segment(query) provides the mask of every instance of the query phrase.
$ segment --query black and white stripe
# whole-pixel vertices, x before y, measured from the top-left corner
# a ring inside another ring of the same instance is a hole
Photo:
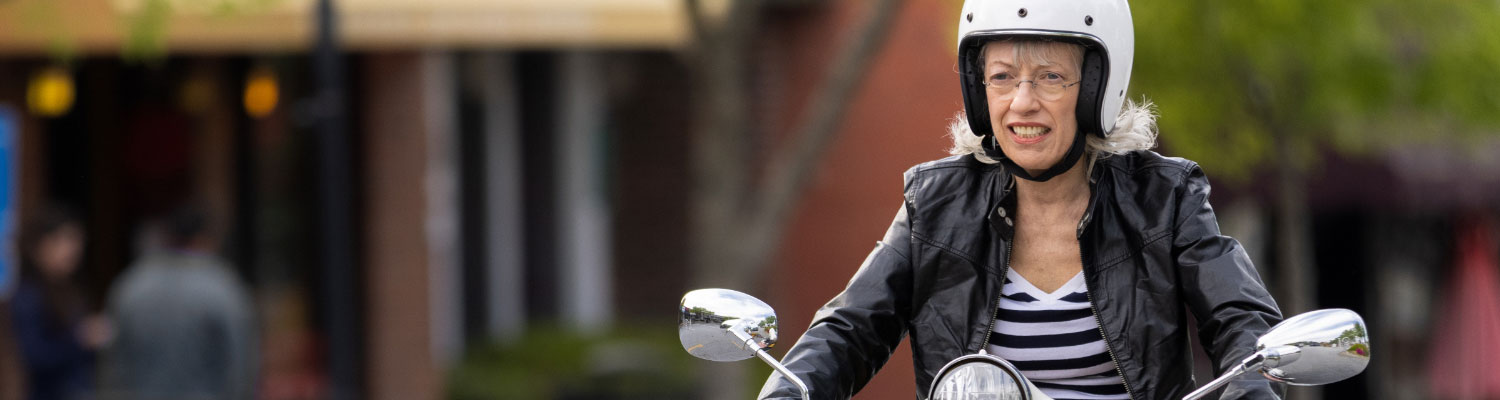
[[[990,337],[987,351],[1011,362],[1044,393],[1055,399],[1129,399],[1128,393],[1109,353],[1091,309],[1081,272],[1053,293],[1042,292],[1012,270],[1007,273],[994,330]]]

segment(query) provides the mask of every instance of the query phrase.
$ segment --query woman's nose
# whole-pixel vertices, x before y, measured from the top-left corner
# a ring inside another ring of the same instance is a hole
[[[1018,87],[1014,96],[1011,101],[1010,109],[1023,113],[1029,113],[1036,110],[1040,104],[1034,94],[1035,86],[1030,82],[1021,82]]]

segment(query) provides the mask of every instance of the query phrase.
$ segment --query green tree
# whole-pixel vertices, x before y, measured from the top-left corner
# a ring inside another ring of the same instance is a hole
[[[1323,147],[1352,152],[1374,151],[1415,140],[1464,140],[1478,133],[1495,132],[1500,118],[1500,84],[1481,75],[1500,67],[1500,31],[1492,28],[1500,19],[1500,3],[1453,0],[1414,3],[1385,0],[1336,0],[1332,1],[1252,0],[1233,2],[1139,2],[1134,5],[1137,51],[1132,90],[1156,101],[1162,112],[1160,124],[1172,151],[1196,160],[1218,175],[1236,180],[1271,161],[1290,161],[1298,168],[1316,166],[1315,151]]]
[[[175,14],[185,11],[211,18],[226,18],[268,10],[285,0],[140,0],[136,2],[124,2],[131,6],[123,8],[121,25],[126,33],[121,43],[121,55],[126,61],[152,63],[164,58],[169,51],[167,41],[171,22]],[[77,51],[77,39],[64,22],[69,12],[66,8],[68,3],[49,0],[15,0],[22,11],[22,25],[25,29],[42,33],[49,37],[52,57],[63,63],[71,61]]]
[[[1348,340],[1353,341],[1366,335],[1363,325],[1356,324],[1355,326],[1349,329],[1344,331],[1340,333],[1339,339],[1344,340]]]
[[[1159,125],[1169,153],[1197,160],[1218,182],[1237,182],[1258,171],[1272,172],[1278,189],[1271,200],[1277,218],[1275,282],[1288,313],[1310,308],[1311,279],[1305,172],[1318,166],[1320,151],[1364,154],[1419,142],[1463,142],[1500,132],[1500,83],[1484,76],[1500,67],[1500,2],[1443,0],[1415,3],[1390,0],[1251,0],[1224,2],[1154,1],[1133,3],[1137,50],[1131,90],[1156,102],[1161,113]]]

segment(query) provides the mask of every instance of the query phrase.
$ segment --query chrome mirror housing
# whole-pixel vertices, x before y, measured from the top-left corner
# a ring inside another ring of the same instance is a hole
[[[1287,319],[1276,325],[1258,339],[1256,352],[1243,360],[1230,371],[1188,395],[1183,399],[1198,399],[1221,387],[1236,377],[1248,371],[1258,370],[1270,380],[1303,386],[1322,385],[1337,382],[1359,374],[1369,364],[1370,348],[1366,324],[1357,313],[1346,309],[1325,309],[1304,313]]]
[[[810,396],[807,386],[766,351],[777,342],[777,320],[773,309],[762,301],[744,293],[727,289],[697,289],[684,294],[679,306],[679,338],[684,349],[693,356],[712,361],[737,361],[757,356],[801,389],[804,400]]]
[[[1328,309],[1309,312],[1292,317],[1275,326],[1257,341],[1257,351],[1265,355],[1261,373],[1269,379],[1294,385],[1322,385],[1337,382],[1358,374],[1364,370],[1370,359],[1369,339],[1364,321],[1357,313],[1346,309]]]
[[[723,289],[699,289],[688,293],[681,299],[679,321],[679,338],[685,350],[696,357],[712,361],[737,361],[754,357],[757,350],[773,347],[777,339],[777,326],[775,313],[771,307],[758,299],[738,291]]]

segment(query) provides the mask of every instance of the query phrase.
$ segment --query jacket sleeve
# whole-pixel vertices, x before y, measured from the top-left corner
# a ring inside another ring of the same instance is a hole
[[[1183,298],[1198,323],[1200,340],[1215,366],[1215,374],[1222,373],[1253,352],[1258,337],[1282,319],[1279,309],[1262,282],[1257,271],[1245,251],[1235,239],[1222,235],[1209,202],[1210,185],[1202,170],[1195,164],[1189,168],[1183,184],[1179,185],[1176,224],[1173,240],[1173,252],[1180,274]],[[1285,389],[1252,371],[1224,388],[1222,399],[1275,399]]]
[[[806,383],[812,399],[847,399],[863,387],[888,359],[907,332],[910,312],[911,278],[909,255],[910,235],[907,212],[904,206],[897,214],[886,234],[852,277],[845,290],[832,299],[817,312],[810,327],[782,359],[783,364]],[[778,373],[773,373],[765,384],[759,396],[763,399],[801,399],[798,389]]]

